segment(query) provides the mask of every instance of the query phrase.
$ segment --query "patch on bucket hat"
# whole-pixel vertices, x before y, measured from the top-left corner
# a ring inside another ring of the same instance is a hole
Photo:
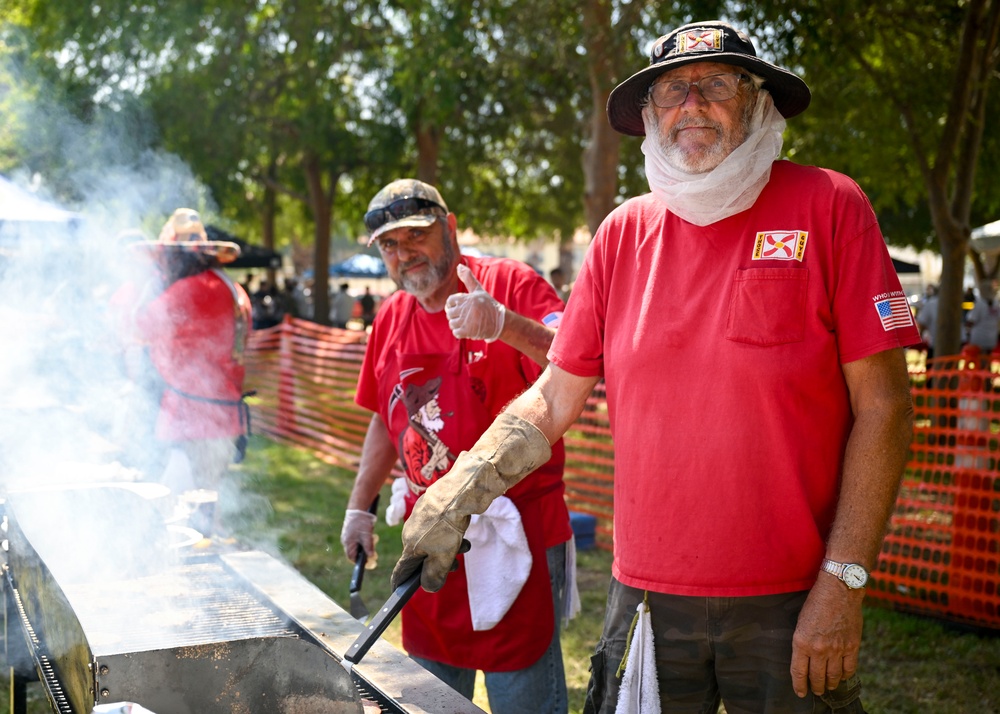
[[[693,30],[678,33],[676,39],[676,51],[679,53],[695,51],[724,50],[724,36],[723,30],[698,28]]]

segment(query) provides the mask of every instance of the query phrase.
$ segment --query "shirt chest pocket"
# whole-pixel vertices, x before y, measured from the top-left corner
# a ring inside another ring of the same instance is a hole
[[[760,346],[771,346],[803,341],[808,279],[808,270],[788,268],[756,268],[738,271],[734,279],[727,325],[726,338],[733,341]]]

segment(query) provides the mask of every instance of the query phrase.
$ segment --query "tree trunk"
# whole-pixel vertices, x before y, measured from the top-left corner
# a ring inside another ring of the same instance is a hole
[[[996,280],[1000,274],[1000,254],[984,254],[970,248],[970,256],[974,265],[976,278],[977,282]]]
[[[974,192],[974,180],[985,123],[988,88],[1000,60],[1000,3],[995,0],[977,0],[968,5],[962,35],[962,45],[956,69],[955,93],[929,186],[932,221],[938,234],[942,257],[942,283],[939,295],[935,355],[950,355],[959,353],[962,342],[962,312],[964,273],[970,245],[969,219]],[[951,194],[946,205],[941,199],[945,186],[951,186]],[[983,267],[973,261],[978,271]],[[946,171],[949,166],[953,167],[953,173]]]
[[[942,268],[934,344],[934,355],[941,356],[958,354],[961,348],[963,315],[961,307],[966,259],[968,250],[968,240],[964,236],[961,227],[954,225],[951,221],[947,221],[948,225],[941,225],[937,227],[942,257]]]
[[[583,163],[585,182],[584,206],[587,225],[593,237],[604,218],[614,209],[617,190],[617,175],[621,138],[609,125],[605,109],[610,89],[600,90],[594,85],[593,93],[590,141],[583,153]]]
[[[575,277],[577,266],[574,266],[574,250],[573,235],[562,236],[559,245],[559,266],[562,271],[567,283],[572,283]]]
[[[264,247],[273,250],[275,243],[276,191],[269,185],[265,185],[264,190],[262,213],[262,243]],[[268,268],[268,281],[270,285],[277,286],[276,279],[276,271],[272,268]]]
[[[314,279],[312,291],[313,307],[313,321],[323,325],[329,325],[329,285],[330,239],[332,216],[332,193],[337,177],[330,177],[333,184],[329,192],[324,190],[323,181],[323,171],[318,158],[312,154],[308,154],[303,162],[310,206],[314,221]]]
[[[596,234],[599,225],[613,208],[617,189],[617,172],[621,140],[620,135],[611,128],[606,115],[607,98],[614,87],[618,75],[616,63],[616,46],[612,36],[611,4],[602,0],[589,0],[583,10],[583,32],[588,48],[587,56],[589,81],[591,89],[591,111],[588,143],[583,154],[585,218],[592,237]]]
[[[438,177],[438,163],[440,148],[440,130],[435,126],[418,122],[415,132],[418,152],[417,163],[417,179],[426,183],[436,186]]]

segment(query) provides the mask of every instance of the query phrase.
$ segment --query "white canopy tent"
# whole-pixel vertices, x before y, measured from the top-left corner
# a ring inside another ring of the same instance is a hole
[[[0,176],[0,224],[15,223],[68,223],[80,217],[76,214],[62,209],[41,199],[29,191],[18,186],[5,177]]]
[[[48,252],[65,243],[72,240],[81,223],[82,216],[41,199],[30,191],[19,186],[4,176],[0,176],[0,258],[8,259],[15,254],[23,255]]]
[[[971,243],[973,248],[982,253],[989,253],[1000,252],[1000,220],[983,225],[975,229],[971,233]]]

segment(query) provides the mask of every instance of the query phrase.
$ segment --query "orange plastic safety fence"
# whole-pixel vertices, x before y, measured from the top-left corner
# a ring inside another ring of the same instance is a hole
[[[1000,558],[1000,474],[997,467],[1000,448],[1000,362],[978,357],[973,351],[970,356],[929,360],[925,371],[910,374],[915,411],[915,431],[910,458],[868,596],[903,609],[977,626],[1000,628],[1000,593],[998,589],[998,565]]]
[[[308,321],[286,318],[284,322],[271,328],[252,332],[246,358],[246,388],[258,391],[251,401],[252,429],[278,442],[307,448],[325,462],[356,470],[371,413],[353,403],[367,335],[361,331],[324,327]],[[567,466],[566,470],[567,502],[572,510],[593,515],[597,518],[596,543],[609,550],[612,543],[613,452],[602,384],[589,400],[575,428],[566,435]],[[393,475],[402,476],[402,469],[397,465]]]
[[[246,360],[247,374],[246,387],[258,392],[251,403],[252,429],[277,441],[307,448],[325,461],[350,469],[356,469],[371,413],[353,403],[366,336],[364,332],[324,327],[308,321],[287,318],[284,322],[274,327],[252,332]]]
[[[564,475],[567,503],[571,510],[596,517],[595,541],[598,546],[608,550],[612,550],[613,522],[613,492],[614,452],[610,430],[604,383],[600,381],[588,399],[580,416],[564,437],[566,456]]]
[[[1000,536],[1000,361],[963,358],[934,360],[910,367],[916,418],[915,435],[903,483],[869,590],[869,598],[903,609],[983,627],[1000,628],[1000,599],[998,571]],[[276,327],[252,333],[247,362],[247,387],[258,391],[252,407],[254,429],[275,440],[307,448],[329,463],[356,469],[370,414],[353,402],[366,336],[364,332],[322,327],[307,321],[288,319]],[[604,549],[612,548],[613,520],[614,452],[603,383],[599,383],[576,423],[566,434],[566,499],[570,509],[596,517],[596,543]]]

